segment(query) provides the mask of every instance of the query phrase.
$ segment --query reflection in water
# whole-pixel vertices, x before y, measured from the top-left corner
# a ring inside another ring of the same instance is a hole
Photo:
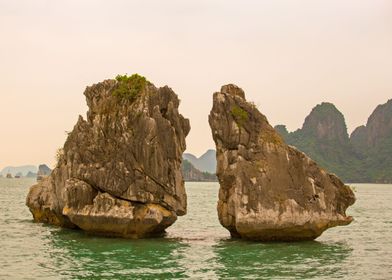
[[[184,267],[186,271],[185,274],[187,278],[200,279],[218,279],[218,272],[224,268],[219,262],[214,251],[213,247],[214,243],[209,242],[209,240],[199,240],[197,241],[191,241],[188,247],[183,251],[182,258],[178,260],[182,267]]]
[[[51,234],[50,251],[51,262],[47,263],[47,269],[53,270],[66,278],[89,279],[93,277],[101,279],[127,279],[132,278],[155,279],[182,279],[186,278],[207,279],[236,279],[244,277],[262,279],[278,278],[293,279],[299,279],[330,277],[337,278],[346,276],[349,272],[341,269],[341,264],[352,254],[352,250],[347,244],[333,243],[308,242],[302,243],[276,243],[264,244],[235,240],[185,240],[165,238],[142,240],[128,240],[93,237],[78,231],[53,229]]]
[[[154,279],[158,278],[162,279],[183,278],[185,271],[179,264],[179,260],[181,260],[183,251],[187,245],[175,240],[161,238],[140,240],[130,240],[89,236],[83,232],[71,230],[53,230],[51,237],[54,250],[51,249],[52,269],[58,270],[60,274],[74,278],[81,279],[90,279],[95,276],[98,279],[130,279],[130,276],[146,279]]]
[[[218,271],[219,278],[240,278],[244,277],[262,279],[280,278],[289,279],[299,279],[327,277],[342,277],[349,272],[340,269],[335,265],[344,262],[350,255],[352,250],[348,245],[336,243],[332,244],[326,244],[314,241],[298,243],[268,243],[264,244],[237,240],[226,240],[218,243],[214,248],[217,256],[218,262],[222,264],[224,268]]]

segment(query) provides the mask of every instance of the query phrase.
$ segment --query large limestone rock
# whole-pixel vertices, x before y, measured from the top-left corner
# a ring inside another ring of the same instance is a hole
[[[176,221],[177,216],[186,214],[186,195],[181,170],[182,155],[185,149],[185,138],[190,129],[189,121],[178,113],[179,99],[169,87],[158,88],[136,76],[135,85],[132,79],[107,80],[87,88],[85,94],[89,108],[86,121],[79,115],[79,120],[65,142],[64,148],[58,154],[58,164],[50,176],[31,188],[27,198],[27,204],[36,221],[71,227],[77,227],[89,232],[105,235],[138,238],[159,234]],[[130,90],[130,94],[117,91],[123,89]]]
[[[335,175],[327,173],[305,154],[286,144],[279,135],[270,125],[265,116],[261,114],[253,104],[246,101],[243,90],[234,85],[227,85],[222,87],[221,91],[214,94],[213,101],[213,107],[209,117],[209,121],[217,150],[217,174],[220,184],[218,207],[218,213],[221,224],[230,231],[232,236],[263,241],[279,241],[312,240],[321,235],[324,230],[331,227],[348,224],[354,219],[345,214],[346,209],[355,202],[355,197],[350,188],[342,183]]]

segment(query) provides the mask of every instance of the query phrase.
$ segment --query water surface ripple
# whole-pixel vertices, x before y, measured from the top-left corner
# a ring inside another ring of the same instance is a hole
[[[30,179],[10,179],[0,178],[0,279],[189,279],[375,279],[392,279],[392,185],[355,184],[357,202],[348,212],[356,218],[354,222],[349,226],[330,229],[315,241],[299,243],[258,243],[230,239],[228,232],[220,226],[216,212],[216,206],[218,185],[214,183],[186,183],[189,209],[188,214],[177,221],[169,230],[165,238],[142,240],[131,240],[95,237],[79,231],[63,229],[31,222],[31,215],[25,205],[25,199],[29,186],[35,182]]]

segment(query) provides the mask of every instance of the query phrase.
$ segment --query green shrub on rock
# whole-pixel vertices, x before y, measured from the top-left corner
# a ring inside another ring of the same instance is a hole
[[[246,121],[248,121],[248,115],[247,111],[246,111],[238,106],[233,106],[231,110],[231,113],[237,123],[240,127],[243,126]]]
[[[145,87],[147,83],[147,79],[144,77],[138,74],[134,74],[130,76],[124,75],[117,75],[116,78],[118,85],[114,90],[112,94],[117,97],[123,99],[128,99],[132,101],[136,99],[138,95],[142,92]]]

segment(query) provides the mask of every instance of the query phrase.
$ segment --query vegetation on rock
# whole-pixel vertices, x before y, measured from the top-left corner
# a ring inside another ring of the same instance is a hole
[[[216,147],[217,167],[217,174],[220,184],[218,205],[217,209],[220,223],[229,230],[232,236],[247,239],[263,241],[288,241],[311,240],[316,238],[328,228],[340,225],[347,225],[352,221],[352,217],[346,215],[345,210],[355,202],[355,196],[348,186],[344,185],[337,177],[324,171],[307,156],[284,143],[281,136],[271,127],[266,117],[257,110],[254,105],[246,101],[244,91],[233,84],[222,86],[220,92],[214,93],[212,110],[209,115],[209,122]],[[321,129],[320,134],[328,136],[328,130]],[[244,129],[238,129],[239,121],[243,122]]]
[[[113,95],[122,99],[127,99],[131,101],[134,101],[138,95],[142,92],[148,82],[146,78],[138,74],[134,74],[130,76],[124,75],[118,75],[116,76],[116,80],[118,83],[117,87],[113,90]]]
[[[247,111],[246,111],[240,107],[235,105],[235,106],[232,107],[231,112],[232,116],[233,116],[237,123],[240,127],[247,121],[249,116],[248,115]]]
[[[64,155],[64,149],[62,148],[58,148],[56,151],[55,160],[56,158],[56,167],[60,162],[61,160]]]

